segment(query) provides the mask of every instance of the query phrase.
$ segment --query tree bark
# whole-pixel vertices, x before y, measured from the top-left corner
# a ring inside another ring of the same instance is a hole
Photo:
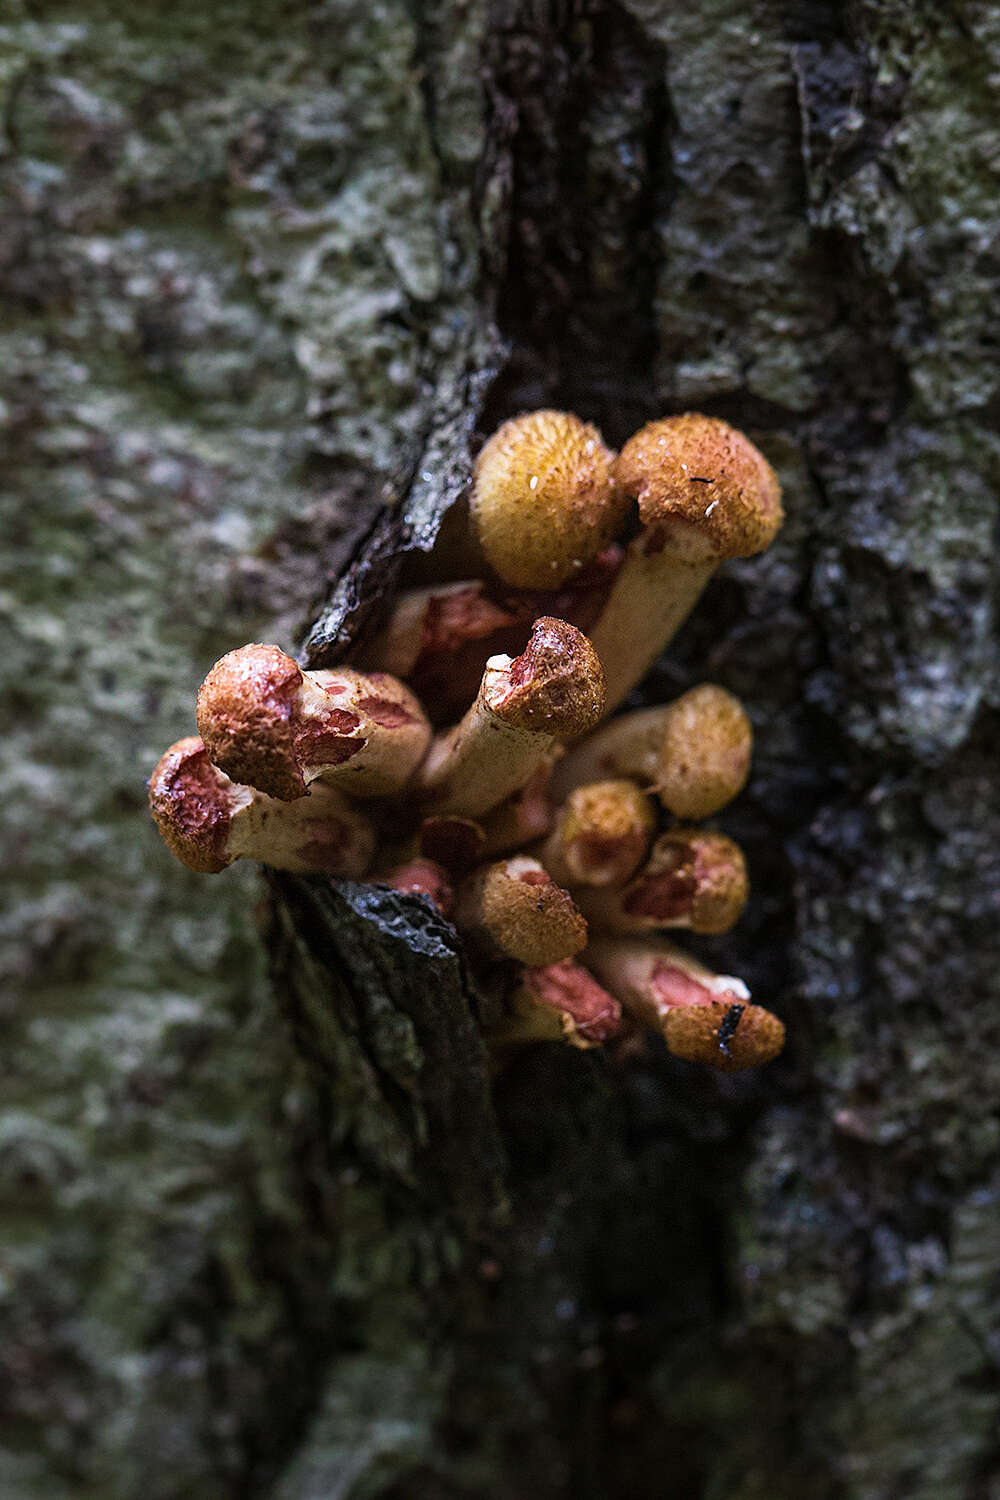
[[[662,0],[267,0],[209,5],[11,0],[0,27],[4,211],[0,224],[0,413],[6,440],[2,771],[9,826],[1,1176],[0,1495],[18,1500],[460,1500],[626,1500],[997,1500],[1000,1238],[996,557],[1000,16],[985,0],[669,4]],[[725,568],[645,688],[651,702],[709,678],[744,698],[757,731],[752,784],[723,822],[747,850],[755,894],[738,930],[698,949],[788,1022],[787,1054],[760,1075],[710,1078],[650,1047],[622,1058],[539,1045],[491,1080],[458,939],[416,901],[361,887],[229,870],[212,882],[174,867],[147,822],[142,783],[165,744],[191,731],[194,688],[216,656],[248,639],[302,640],[313,664],[334,660],[463,491],[477,439],[514,411],[545,404],[576,410],[616,445],[653,415],[698,408],[743,426],[781,471],[789,520],[768,556]]]

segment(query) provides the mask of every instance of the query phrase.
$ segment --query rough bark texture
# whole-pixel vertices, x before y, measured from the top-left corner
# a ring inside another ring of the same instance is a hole
[[[0,407],[5,435],[2,782],[9,834],[4,931],[0,1495],[11,1500],[418,1500],[666,1497],[753,1500],[997,1500],[1000,1251],[998,654],[994,634],[1000,248],[1000,13],[986,1],[593,0],[176,0],[8,0],[0,16],[3,217],[0,223]],[[249,638],[291,641],[316,617],[309,653],[331,658],[390,573],[371,563],[326,597],[368,532],[423,546],[466,475],[474,438],[519,407],[568,405],[619,442],[647,416],[694,406],[747,426],[783,474],[790,521],[766,559],[725,569],[649,686],[654,698],[709,677],[745,696],[758,732],[753,782],[724,825],[747,846],[756,893],[738,933],[700,947],[788,1020],[788,1055],[758,1078],[710,1078],[650,1050],[627,1061],[534,1048],[492,1090],[455,939],[415,901],[285,879],[262,891],[252,870],[198,878],[173,865],[145,817],[143,780],[163,745],[191,730],[193,690],[215,656]]]

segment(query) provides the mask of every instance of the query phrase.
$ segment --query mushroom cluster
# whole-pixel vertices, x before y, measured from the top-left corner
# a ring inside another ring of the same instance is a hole
[[[717,935],[734,926],[748,898],[746,863],[736,843],[701,826],[741,791],[749,771],[752,728],[740,703],[721,687],[701,684],[669,704],[614,714],[674,635],[720,562],[764,551],[782,522],[780,491],[774,471],[745,436],[721,420],[690,413],[649,423],[614,454],[594,427],[567,413],[540,410],[504,423],[480,452],[462,534],[430,555],[436,581],[399,595],[376,633],[356,645],[350,666],[307,671],[275,645],[247,644],[216,662],[197,695],[197,736],[180,740],[162,756],[149,783],[151,813],[170,850],[191,869],[212,873],[245,856],[284,870],[375,881],[425,898],[455,925],[485,986],[504,998],[487,1032],[499,1055],[539,1038],[592,1048],[638,1026],[655,1028],[673,1055],[729,1071],[764,1063],[782,1050],[784,1027],[735,977],[715,974],[665,939],[672,928]]]

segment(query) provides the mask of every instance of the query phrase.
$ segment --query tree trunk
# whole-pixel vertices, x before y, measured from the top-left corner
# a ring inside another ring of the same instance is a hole
[[[4,96],[0,278],[6,534],[3,781],[10,826],[0,1181],[3,1209],[0,1496],[14,1500],[557,1500],[998,1500],[1000,821],[995,583],[1000,16],[985,0],[778,3],[531,0],[227,0],[223,3],[9,0],[0,36]],[[301,640],[314,663],[333,659],[463,488],[476,438],[517,410],[546,404],[577,410],[617,445],[650,416],[694,407],[746,428],[781,471],[789,520],[767,557],[725,568],[646,687],[652,702],[709,678],[744,698],[757,730],[753,779],[723,823],[747,850],[755,894],[738,931],[700,949],[788,1022],[787,1054],[759,1075],[710,1078],[650,1047],[621,1057],[539,1045],[491,1082],[457,938],[417,902],[362,887],[228,871],[213,881],[174,867],[147,822],[142,782],[163,746],[191,729],[194,688],[216,655],[248,639]]]

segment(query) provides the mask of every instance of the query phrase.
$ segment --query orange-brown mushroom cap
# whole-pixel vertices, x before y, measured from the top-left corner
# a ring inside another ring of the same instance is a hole
[[[167,750],[156,765],[149,782],[149,806],[159,833],[173,854],[188,867],[201,873],[218,873],[233,862],[227,848],[234,810],[240,805],[237,796],[249,797],[245,788],[234,788],[230,780],[211,763],[201,737],[191,736],[178,741]]]
[[[623,520],[628,503],[615,484],[613,452],[606,447],[597,429],[569,413],[542,409],[507,421],[485,444],[477,463],[470,511],[482,550],[497,575],[516,588],[553,589],[580,572],[614,537]]]
[[[484,679],[486,703],[491,713],[511,728],[569,738],[583,734],[596,725],[604,712],[604,671],[589,639],[573,626],[550,616],[536,619],[525,651],[499,672],[491,672],[493,662],[503,662],[504,658],[493,658]]]
[[[785,1038],[785,1026],[773,1013],[758,1005],[712,1001],[707,1004],[680,1006],[670,1011],[663,1020],[663,1033],[669,1052],[684,1060],[704,1063],[720,1071],[737,1071],[766,1063],[781,1053]]]
[[[677,817],[696,820],[711,816],[738,795],[749,777],[753,739],[752,724],[737,697],[715,684],[700,684],[671,703],[664,719],[654,788],[663,803]]]
[[[234,781],[254,786],[281,801],[306,796],[307,788],[296,755],[298,697],[304,678],[298,663],[273,644],[251,644],[230,652],[218,661],[205,678],[197,698],[197,726],[214,763],[220,766]],[[351,726],[357,726],[357,716],[349,715]]]
[[[569,893],[554,882],[535,859],[519,856],[490,865],[472,878],[455,917],[461,931],[467,922],[485,933],[495,950],[532,967],[543,967],[575,955],[587,944],[587,925]]]
[[[645,551],[652,552],[668,544],[671,550],[689,549],[692,559],[754,556],[769,547],[783,519],[779,481],[769,463],[745,435],[722,420],[693,412],[648,423],[625,444],[616,463],[616,475],[623,492],[638,501],[640,518],[647,532]]]
[[[745,859],[738,845],[722,834],[694,829],[674,829],[658,838],[649,860],[640,875],[622,894],[621,903],[624,916],[648,920],[650,925],[687,926],[701,934],[715,934],[727,931],[738,921],[748,898],[748,883]]]

